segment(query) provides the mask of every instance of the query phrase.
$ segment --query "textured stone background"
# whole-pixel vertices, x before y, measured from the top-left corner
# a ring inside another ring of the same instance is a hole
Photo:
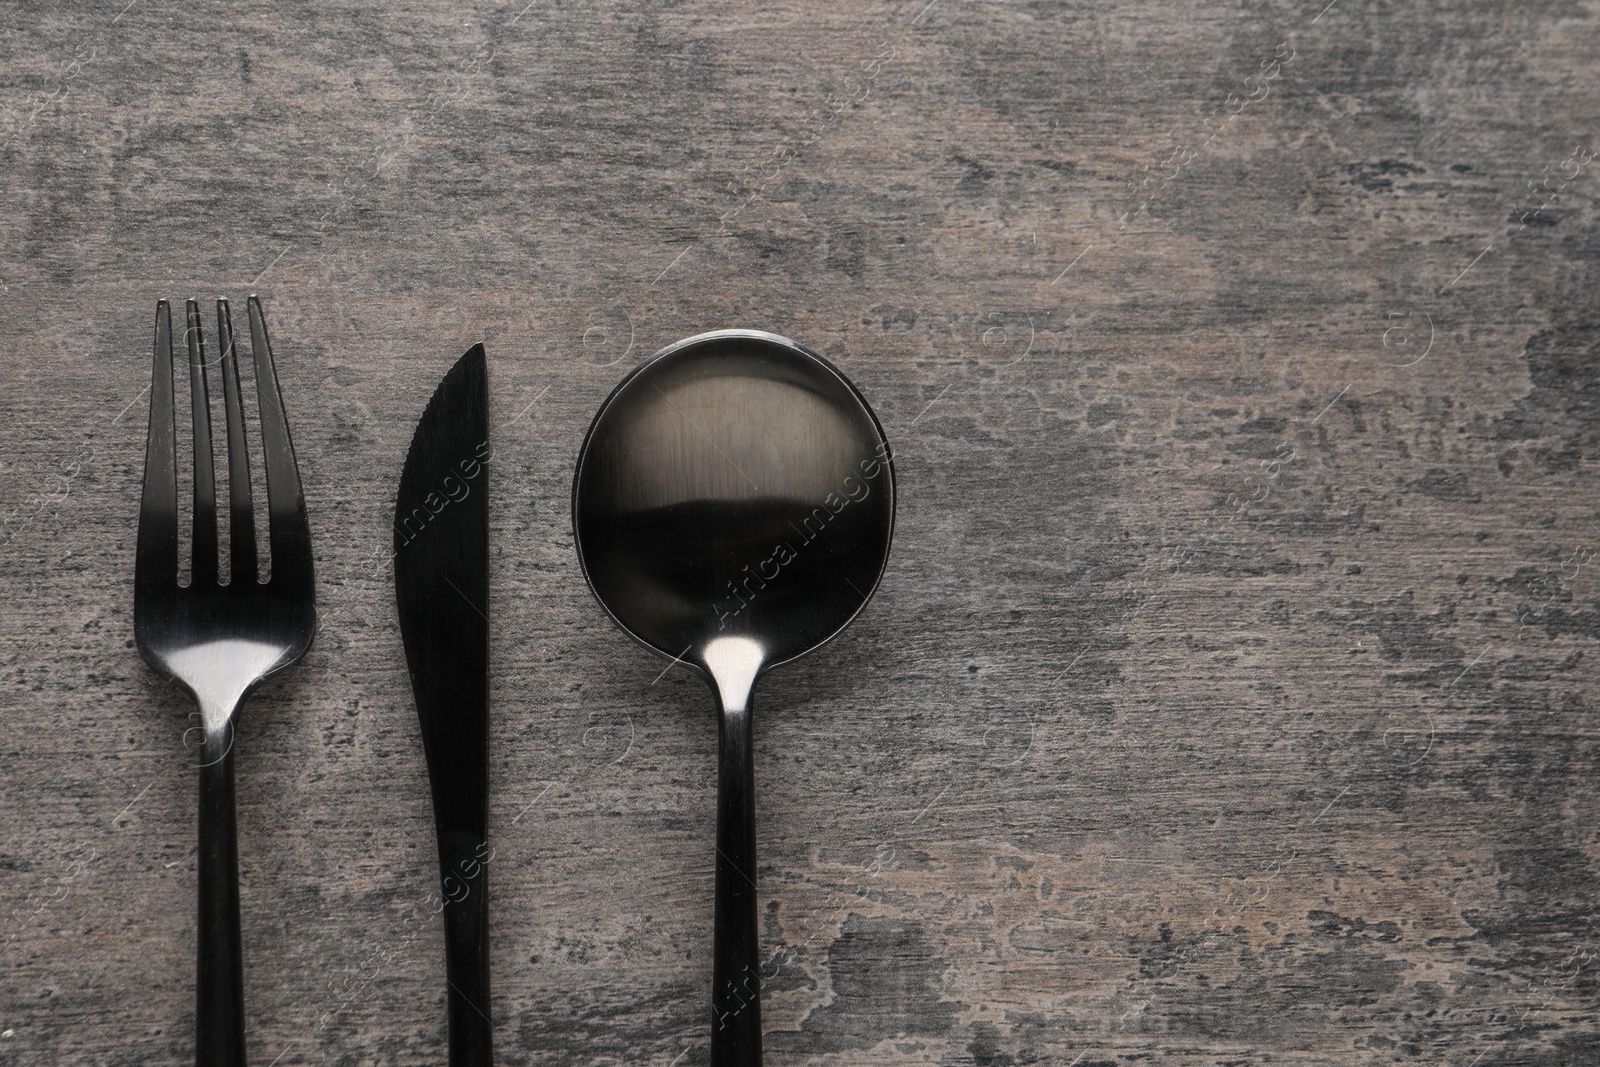
[[[192,1063],[194,777],[183,742],[188,704],[148,671],[131,645],[132,551],[155,299],[260,293],[266,302],[312,515],[324,626],[309,657],[246,708],[238,764],[250,1057],[258,1065],[442,1063],[442,963],[429,798],[383,553],[394,488],[414,420],[453,358],[484,339],[494,388],[492,883],[498,1057],[503,1064],[692,1065],[706,1060],[715,725],[705,687],[628,643],[586,593],[572,552],[567,497],[581,431],[619,375],[661,345],[710,327],[750,326],[792,335],[837,360],[875,404],[897,449],[902,508],[890,570],[875,602],[844,637],[763,683],[756,710],[769,1065],[1592,1065],[1600,1062],[1600,649],[1600,359],[1600,6],[1572,1],[1060,2],[247,4],[9,3],[0,12],[0,495],[5,524],[0,859],[0,1064]]]

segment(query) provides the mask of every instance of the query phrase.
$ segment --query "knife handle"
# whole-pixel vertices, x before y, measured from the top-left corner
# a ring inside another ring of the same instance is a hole
[[[199,1067],[245,1067],[242,955],[236,833],[234,760],[232,749],[234,730],[231,718],[221,728],[206,731],[199,774],[198,905],[196,1008],[196,1061]]]
[[[753,763],[749,700],[740,709],[721,708],[714,925],[711,1067],[760,1067],[762,1061],[760,1011],[760,966],[757,909]]]
[[[490,1017],[490,985],[487,892],[487,862],[483,837],[475,840],[455,839],[451,848],[441,840],[441,884],[446,942],[447,1009],[450,1067],[489,1067],[492,1063],[492,1023]]]

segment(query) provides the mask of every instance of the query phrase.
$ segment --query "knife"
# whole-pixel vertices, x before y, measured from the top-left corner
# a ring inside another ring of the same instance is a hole
[[[492,1063],[486,867],[492,855],[487,849],[488,634],[487,482],[489,457],[485,348],[480,344],[470,349],[443,378],[416,428],[399,484],[394,527],[396,593],[401,631],[428,765],[438,842],[446,946],[447,1008],[450,1067],[489,1067]]]

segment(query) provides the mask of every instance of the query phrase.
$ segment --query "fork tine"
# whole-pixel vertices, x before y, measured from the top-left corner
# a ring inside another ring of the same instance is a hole
[[[164,299],[157,302],[146,460],[136,545],[135,577],[137,597],[141,599],[161,589],[177,585],[177,505],[173,375],[172,371],[173,351],[169,303]]]
[[[235,344],[229,305],[227,299],[217,299],[217,336],[225,398],[225,411],[228,442],[230,524],[230,558],[232,583],[255,582],[257,578],[257,557],[251,484]]]
[[[198,302],[190,298],[187,302],[187,332],[194,448],[193,526],[192,530],[193,550],[191,585],[197,587],[216,583],[218,576],[218,538],[216,516],[215,480],[205,355]]]
[[[262,441],[267,485],[272,584],[282,581],[311,586],[311,554],[309,528],[302,488],[267,335],[263,311],[258,297],[252,294],[247,301],[255,366]]]

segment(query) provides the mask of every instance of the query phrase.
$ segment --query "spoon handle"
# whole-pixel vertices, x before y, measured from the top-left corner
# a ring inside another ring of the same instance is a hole
[[[721,708],[714,930],[711,1067],[760,1067],[762,1061],[760,1014],[760,966],[757,915],[754,787],[749,700],[740,709]]]

